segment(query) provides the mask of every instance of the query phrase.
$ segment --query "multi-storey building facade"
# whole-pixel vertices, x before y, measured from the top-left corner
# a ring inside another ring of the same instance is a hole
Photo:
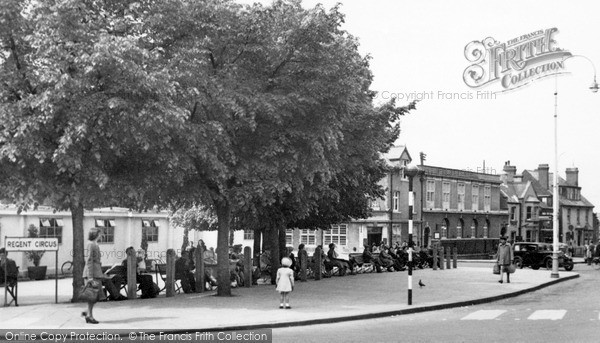
[[[414,178],[415,205],[413,209],[413,239],[419,246],[428,246],[435,240],[466,240],[492,238],[498,238],[501,232],[508,224],[508,213],[505,199],[500,191],[501,184],[500,175],[490,174],[425,165],[421,165],[422,175]],[[409,179],[404,173],[404,168],[413,161],[405,146],[395,146],[384,157],[392,168],[391,172],[378,183],[385,189],[385,198],[371,200],[372,215],[366,219],[360,219],[334,225],[331,230],[288,230],[286,243],[295,247],[301,243],[305,244],[309,253],[318,245],[326,245],[334,241],[338,246],[338,252],[345,254],[361,251],[363,244],[404,242],[408,240],[408,199]]]
[[[553,173],[549,173],[549,168],[547,164],[540,164],[536,170],[524,170],[521,175],[516,175],[516,168],[508,162],[504,167],[503,187],[509,199],[509,213],[511,213],[509,229],[516,238],[528,241],[534,241],[551,242],[553,233],[552,221],[553,211]],[[566,180],[559,176],[559,241],[579,246],[584,245],[587,240],[597,240],[598,234],[594,229],[594,216],[593,212],[594,206],[582,195],[578,180],[578,168],[566,168]],[[512,213],[517,213],[513,218]]]
[[[423,175],[416,184],[421,190],[416,192],[417,204],[420,204],[422,209],[420,218],[424,229],[423,235],[424,243],[429,243],[429,238],[449,239],[498,238],[506,225],[508,213],[505,200],[500,191],[501,181],[499,175],[422,165]]]

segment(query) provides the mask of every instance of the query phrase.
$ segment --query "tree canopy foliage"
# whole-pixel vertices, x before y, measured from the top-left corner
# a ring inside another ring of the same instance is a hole
[[[3,189],[17,201],[43,200],[73,212],[75,276],[83,267],[83,209],[101,205],[119,205],[142,209],[154,206],[190,207],[200,203],[216,215],[218,229],[219,295],[230,295],[227,253],[229,228],[245,225],[264,228],[273,232],[292,224],[313,226],[342,219],[367,215],[366,197],[378,197],[382,191],[376,184],[386,170],[378,154],[387,150],[398,134],[397,119],[410,108],[399,108],[392,102],[374,108],[369,59],[358,52],[358,40],[340,27],[345,19],[338,6],[327,10],[320,5],[306,10],[297,0],[274,1],[272,5],[241,5],[225,0],[190,1],[186,0],[95,1],[91,0],[0,0],[0,36],[3,52],[0,56],[0,169]],[[75,289],[82,281],[76,276]]]

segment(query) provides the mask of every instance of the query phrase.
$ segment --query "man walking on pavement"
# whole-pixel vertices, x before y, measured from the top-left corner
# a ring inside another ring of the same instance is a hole
[[[507,241],[507,237],[503,235],[500,239],[500,243],[498,249],[498,255],[497,262],[500,267],[500,278],[499,283],[503,283],[503,273],[507,272],[506,273],[507,277],[507,283],[510,283],[510,274],[507,268],[512,264],[513,258],[513,252],[512,247]]]

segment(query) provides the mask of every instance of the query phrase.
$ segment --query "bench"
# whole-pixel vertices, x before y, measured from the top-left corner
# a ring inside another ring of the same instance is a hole
[[[9,306],[14,302],[16,307],[17,306],[18,306],[18,273],[19,267],[16,267],[17,273],[17,277],[11,278],[8,279],[6,287],[6,290],[11,297],[11,301],[6,303],[5,306]],[[4,275],[1,275],[2,279],[2,282],[4,282]]]
[[[350,253],[349,257],[354,259],[354,260],[360,268],[358,271],[360,273],[364,273],[371,272],[375,271],[375,265],[371,262],[365,262],[362,253]],[[379,256],[378,252],[373,254],[373,259],[377,259]]]

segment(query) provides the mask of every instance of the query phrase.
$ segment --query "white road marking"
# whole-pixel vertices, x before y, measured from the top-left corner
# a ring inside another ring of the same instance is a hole
[[[460,319],[463,320],[490,320],[494,319],[498,317],[504,313],[508,311],[505,310],[481,310],[474,312]]]
[[[528,317],[528,320],[561,320],[565,315],[567,311],[565,310],[538,310],[534,312]]]

